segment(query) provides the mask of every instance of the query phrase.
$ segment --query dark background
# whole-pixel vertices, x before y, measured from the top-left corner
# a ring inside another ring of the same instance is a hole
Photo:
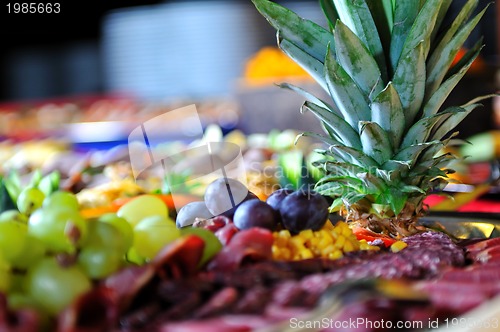
[[[8,14],[6,4],[12,1],[2,0],[0,10],[0,102],[32,100],[84,94],[99,94],[109,92],[104,82],[105,74],[101,49],[102,27],[103,19],[112,11],[121,8],[173,3],[191,3],[195,12],[197,4],[211,2],[210,0],[188,1],[128,0],[79,1],[63,0],[53,1],[61,3],[61,14]],[[460,104],[478,95],[489,93],[495,90],[495,73],[498,68],[498,49],[497,4],[492,4],[471,39],[477,39],[477,35],[484,35],[486,45],[481,55],[490,69],[478,76],[468,76],[450,99],[451,104]],[[494,124],[491,120],[491,102],[486,100],[484,112],[473,112],[478,118],[471,119],[461,131],[467,134],[481,130],[493,128]],[[248,4],[248,14],[254,17],[255,29],[260,29],[259,34],[262,38],[256,45],[275,45],[274,31],[255,10],[249,1],[240,1]],[[297,1],[289,0],[279,2],[291,7],[294,3],[309,3],[317,8],[321,16],[316,0]],[[454,0],[452,9],[458,10],[465,0]],[[482,1],[481,8],[490,1]],[[245,42],[246,36],[242,35],[241,42]],[[227,0],[227,4],[238,2]],[[233,48],[239,45],[228,45]]]

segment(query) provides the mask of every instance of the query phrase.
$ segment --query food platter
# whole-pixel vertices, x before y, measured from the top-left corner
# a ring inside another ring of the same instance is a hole
[[[185,289],[186,285],[195,282],[207,288],[202,292],[205,307],[200,303],[190,308],[196,312],[200,310],[207,311],[218,296],[220,301],[232,301],[230,306],[223,306],[211,313],[199,314],[198,320],[174,318],[170,323],[162,323],[163,330],[167,331],[185,328],[189,330],[209,326],[231,330],[241,330],[250,329],[258,331],[292,331],[301,330],[300,326],[310,324],[324,324],[318,329],[308,328],[302,330],[325,330],[327,324],[340,324],[361,316],[361,312],[354,311],[354,316],[345,315],[353,308],[366,311],[367,317],[372,317],[371,325],[383,320],[394,322],[394,316],[390,320],[388,316],[373,317],[373,311],[387,314],[387,309],[397,312],[394,308],[427,308],[442,308],[442,304],[433,295],[433,283],[438,283],[441,277],[463,268],[459,267],[466,263],[465,271],[478,269],[471,267],[467,254],[461,259],[468,259],[451,268],[453,260],[443,265],[438,264],[439,269],[415,267],[425,260],[425,255],[435,255],[434,251],[444,251],[433,247],[430,251],[420,252],[415,256],[400,256],[404,259],[393,258],[398,262],[391,265],[404,264],[392,271],[383,261],[390,261],[392,256],[397,257],[417,249],[424,242],[420,240],[413,243],[418,244],[413,250],[411,245],[397,254],[385,247],[380,254],[383,258],[376,258],[379,253],[358,252],[347,255],[344,259],[331,261],[318,258],[314,258],[308,261],[283,261],[255,256],[248,262],[239,264],[227,271],[223,269],[218,271],[182,272],[180,279],[168,280],[172,277],[166,277],[163,283],[157,284],[159,295],[169,289],[171,293],[170,297],[174,295],[172,288]],[[496,239],[500,225],[497,214],[476,213],[437,212],[432,211],[420,219],[420,225],[432,230],[436,234],[443,232],[456,239],[459,251],[481,240]],[[479,315],[485,313],[485,309],[478,311],[474,305],[474,309],[466,310],[454,308],[455,315],[434,316],[430,314],[425,323],[440,321],[440,327],[450,324],[458,324],[458,317],[466,317],[469,321],[476,320],[483,322]],[[101,294],[98,288],[91,298],[68,309],[63,316],[69,319],[67,315],[83,315],[89,306],[102,305],[102,301],[114,309],[116,303]],[[139,315],[146,315],[151,308],[151,299],[145,298],[123,313],[120,319],[123,328]],[[189,264],[190,255],[182,254],[183,245],[196,251],[196,245],[184,244],[162,257],[162,269],[170,269],[178,263],[172,263],[168,257],[179,257],[173,261],[187,259],[184,264]],[[264,302],[258,302],[267,312],[255,309],[239,312],[233,308],[240,301],[249,301],[247,294],[259,294]],[[114,276],[108,277],[108,286],[118,282],[133,285],[137,282],[136,277],[129,279],[123,279],[125,274],[118,273]],[[102,172],[105,168],[112,169],[123,161],[121,153],[116,152],[114,156],[116,160],[106,159],[109,164],[104,167],[96,165]],[[491,309],[495,300],[490,297],[495,290],[487,290],[479,305]],[[292,297],[306,298],[309,291],[316,305],[295,303]],[[99,195],[89,196],[90,192],[86,194],[87,200],[97,202],[94,197],[106,197],[106,191],[96,191]],[[329,219],[333,225],[343,221],[338,215],[332,214]],[[183,307],[179,303],[168,305],[162,310],[170,310]],[[404,321],[424,324],[422,317],[418,320],[410,316]],[[188,297],[196,293],[185,291],[174,296]],[[287,306],[276,306],[275,301],[291,301]],[[233,288],[237,290],[236,298],[226,298]],[[263,290],[275,296],[282,299],[277,300],[264,295]],[[387,307],[370,307],[372,300],[379,306],[384,303]],[[443,289],[462,286],[453,284],[439,287]],[[302,293],[293,295],[292,289],[302,289]],[[239,249],[232,247],[232,255],[238,255]],[[145,290],[155,284],[148,283],[148,288],[144,284],[139,288]],[[142,325],[136,322],[135,330],[140,331]],[[245,273],[252,284],[245,284]],[[156,267],[155,278],[162,275]],[[471,286],[466,291],[474,287],[477,281],[471,281]],[[257,235],[252,243],[260,243]],[[95,156],[102,155],[102,151],[95,151]],[[267,178],[272,184],[279,180]],[[459,304],[461,299],[449,300]],[[421,271],[434,271],[430,275]],[[233,282],[228,280],[240,280],[240,284]],[[343,274],[351,276],[344,280]],[[285,145],[283,136],[280,145]],[[144,273],[144,270],[137,270],[136,273]],[[146,266],[155,266],[156,263],[151,263]],[[330,286],[328,280],[335,280]],[[249,141],[259,141],[249,137]],[[248,152],[252,147],[248,147],[244,152]],[[156,321],[152,317],[145,320]],[[284,138],[294,136],[286,134]],[[219,281],[213,281],[216,275]],[[77,153],[78,159],[83,156]],[[260,147],[264,148],[260,139]],[[99,160],[96,156],[91,160]],[[449,237],[443,235],[443,240]],[[442,248],[447,248],[450,242]],[[448,293],[440,296],[450,296]],[[182,253],[177,256],[176,251]],[[434,294],[441,294],[437,290]],[[359,321],[359,328],[363,322]],[[253,247],[247,243],[245,246]],[[420,328],[415,331],[425,330]],[[91,210],[89,204],[87,210]],[[416,275],[414,271],[421,273]],[[102,320],[98,324],[104,324]],[[110,175],[109,171],[104,173]]]
[[[254,84],[242,84],[237,92],[243,115],[232,101],[203,101],[198,109],[181,101],[168,104],[139,102],[126,98],[87,101],[86,105],[64,102],[0,110],[0,171],[0,331],[158,331],[162,332],[197,331],[298,331],[471,330],[499,329],[500,215],[491,213],[460,213],[462,206],[486,193],[492,194],[497,175],[495,162],[485,164],[480,179],[464,163],[456,128],[488,95],[448,108],[444,101],[480,55],[481,39],[466,51],[464,45],[488,7],[476,12],[480,0],[468,0],[449,21],[451,1],[319,1],[327,21],[323,27],[272,1],[252,0],[256,10],[277,30],[278,49],[268,48],[250,63],[246,74],[261,79],[270,58],[284,79],[290,71],[308,82],[303,88],[285,82],[279,87],[295,92],[309,117],[301,123],[287,112],[299,101],[272,93],[265,78],[261,90],[248,91]],[[476,181],[455,185],[464,174],[453,175],[455,168],[468,171]],[[443,194],[453,196],[433,205],[428,197]],[[290,128],[303,126],[312,131],[297,132]],[[285,62],[281,50],[296,63]]]

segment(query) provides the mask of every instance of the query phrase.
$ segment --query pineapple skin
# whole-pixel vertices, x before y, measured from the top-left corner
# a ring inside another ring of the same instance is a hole
[[[441,109],[445,100],[470,67],[482,48],[482,38],[455,64],[453,60],[488,7],[474,14],[480,0],[468,0],[450,26],[443,26],[443,20],[452,0],[395,1],[391,0],[319,0],[329,24],[328,30],[271,1],[263,0],[252,0],[257,9],[277,31],[278,44],[282,51],[304,68],[330,96],[331,100],[321,100],[298,87],[288,84],[280,85],[303,95],[306,99],[300,110],[313,112],[319,121],[323,133],[307,132],[300,135],[314,137],[324,143],[325,148],[317,151],[325,157],[313,164],[321,170],[323,176],[314,189],[318,192],[333,198],[331,212],[338,211],[347,221],[398,238],[420,232],[416,221],[427,212],[423,199],[432,192],[441,191],[450,180],[448,174],[455,172],[447,166],[456,157],[450,153],[441,153],[457,133],[453,129],[478,106],[479,97],[463,105]]]

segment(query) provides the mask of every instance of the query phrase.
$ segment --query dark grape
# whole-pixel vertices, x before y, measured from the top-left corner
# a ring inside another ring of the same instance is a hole
[[[190,226],[195,222],[197,218],[204,219],[208,219],[214,217],[210,212],[206,206],[204,201],[194,201],[196,202],[191,202],[183,206],[179,211],[176,218],[176,224],[178,228]]]
[[[241,204],[249,200],[258,199],[257,195],[249,191],[246,197],[238,204],[234,207],[227,211],[221,214],[222,215],[231,219],[233,218],[236,210]]]
[[[293,193],[295,191],[294,190],[286,188],[282,188],[275,191],[267,198],[266,203],[270,205],[272,207],[277,210],[279,210],[279,207],[284,198]]]
[[[245,185],[237,180],[229,178],[219,178],[208,185],[208,186],[205,192],[204,199],[206,206],[212,215],[219,215],[231,210],[235,206],[244,201],[248,194],[248,190]]]
[[[297,191],[284,198],[280,205],[279,211],[281,215],[282,223],[284,227],[293,233],[297,233],[303,230],[309,229],[316,231],[322,228],[328,217],[328,203],[326,199],[318,193],[311,191],[307,192],[303,191]]]
[[[258,199],[252,199],[244,202],[236,209],[233,220],[234,225],[239,229],[248,229],[254,227],[259,227],[271,230],[272,231],[276,229],[278,222],[278,218],[277,211],[265,202]]]

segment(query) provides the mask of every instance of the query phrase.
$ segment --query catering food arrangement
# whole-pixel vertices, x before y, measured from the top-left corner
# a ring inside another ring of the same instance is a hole
[[[18,137],[0,142],[0,331],[321,331],[450,330],[499,329],[500,223],[493,218],[444,218],[431,214],[430,194],[442,194],[449,183],[457,181],[452,165],[463,165],[455,146],[455,127],[479,105],[480,98],[463,105],[441,109],[446,98],[474,62],[482,46],[480,41],[457,61],[455,57],[485,11],[473,15],[479,0],[468,0],[449,28],[441,24],[451,1],[320,1],[331,29],[324,28],[269,0],[252,0],[256,8],[278,32],[278,46],[316,80],[331,98],[324,100],[292,84],[280,85],[306,97],[302,112],[312,112],[318,119],[317,132],[274,131],[266,134],[247,134],[212,124],[205,127],[204,141],[170,141],[156,147],[173,155],[213,141],[240,147],[245,181],[229,176],[202,176],[195,171],[205,160],[193,158],[175,172],[167,172],[165,167],[135,174],[129,147],[117,143],[111,150],[82,149],[58,134],[23,141]],[[157,108],[140,119],[130,116],[133,126],[159,114]],[[210,104],[209,111],[233,107],[227,104]],[[274,50],[268,49],[260,55],[274,56]],[[74,113],[70,125],[81,123]],[[259,76],[258,66],[252,65],[255,76]]]

